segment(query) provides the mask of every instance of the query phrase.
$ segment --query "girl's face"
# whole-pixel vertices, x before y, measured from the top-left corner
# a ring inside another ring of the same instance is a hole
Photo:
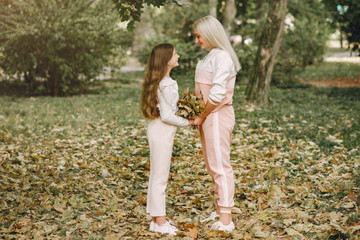
[[[178,62],[179,56],[176,52],[174,48],[172,59],[171,57],[170,61],[169,59],[168,66],[171,68],[178,66],[179,64]]]
[[[194,31],[195,39],[195,43],[199,45],[201,49],[211,49],[213,48],[205,38],[199,34],[197,30]]]

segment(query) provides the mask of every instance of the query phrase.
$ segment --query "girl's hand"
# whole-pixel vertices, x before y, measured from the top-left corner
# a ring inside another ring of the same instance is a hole
[[[193,125],[194,121],[195,120],[190,120],[189,118],[188,122],[190,123],[188,124],[189,126]]]
[[[204,122],[205,118],[197,116],[196,116],[194,120],[193,119],[193,124],[191,125],[198,126],[199,126]]]

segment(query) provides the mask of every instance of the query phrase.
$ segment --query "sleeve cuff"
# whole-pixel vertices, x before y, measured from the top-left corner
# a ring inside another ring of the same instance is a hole
[[[210,97],[208,97],[208,101],[213,105],[218,105],[219,103],[218,102],[214,102]]]

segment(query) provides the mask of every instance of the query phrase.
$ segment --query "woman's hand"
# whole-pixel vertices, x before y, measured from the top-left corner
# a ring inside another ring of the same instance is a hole
[[[194,122],[194,120],[189,119],[188,122],[189,122],[188,126],[192,126]]]
[[[196,116],[194,120],[193,119],[193,124],[191,125],[198,126],[199,126],[204,122],[205,118],[197,116]]]
[[[208,101],[207,102],[205,106],[205,112],[199,116],[196,116],[192,125],[197,126],[198,126],[202,125],[206,118],[216,107],[218,103],[216,101],[216,105],[211,103],[212,102]]]

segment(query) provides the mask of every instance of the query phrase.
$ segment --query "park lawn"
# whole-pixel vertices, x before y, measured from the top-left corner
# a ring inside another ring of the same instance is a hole
[[[236,190],[235,194],[234,221],[237,229],[230,234],[208,231],[212,223],[200,224],[199,219],[214,210],[214,201],[211,179],[207,174],[203,160],[197,131],[190,128],[179,128],[175,139],[172,165],[167,192],[167,211],[169,217],[181,231],[175,239],[232,239],[257,238],[274,239],[285,238],[302,239],[355,239],[359,233],[360,177],[360,88],[318,88],[307,85],[297,88],[271,88],[271,107],[254,107],[244,102],[244,85],[238,83],[234,100],[236,123],[232,139],[231,162],[234,168]],[[149,172],[149,153],[146,137],[146,122],[141,115],[139,108],[142,73],[122,73],[112,80],[105,81],[93,85],[94,94],[61,98],[0,96],[0,236],[5,239],[152,239],[160,235],[148,231],[149,219],[145,212],[147,183]],[[180,88],[193,87],[193,73],[174,76]]]
[[[319,80],[338,79],[340,78],[354,80],[358,80],[360,77],[360,63],[349,63],[343,62],[345,63],[333,62],[323,62],[316,65],[311,65],[306,67],[306,69],[299,74],[299,77],[310,80]]]

